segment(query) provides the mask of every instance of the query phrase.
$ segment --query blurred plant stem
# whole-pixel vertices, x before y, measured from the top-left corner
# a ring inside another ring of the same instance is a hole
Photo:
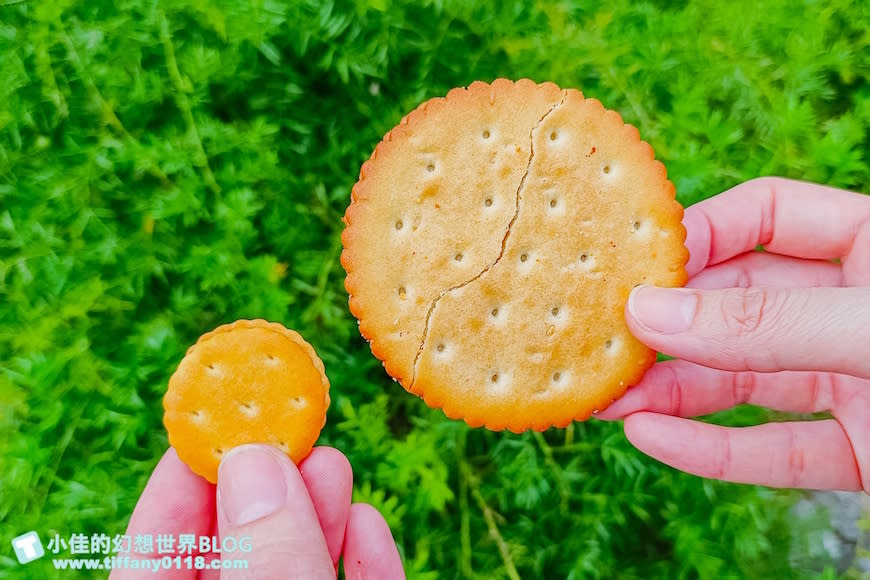
[[[464,458],[460,462],[460,466],[462,477],[465,480],[471,495],[477,504],[484,518],[489,534],[496,544],[504,565],[506,573],[511,580],[519,580],[520,577],[514,564],[509,548],[502,535],[496,522],[495,513],[490,507],[481,493],[479,487],[479,479],[472,473],[470,468]]]
[[[105,100],[96,84],[86,69],[64,25],[59,13],[56,13],[54,22],[77,76],[84,84],[92,98],[98,107],[103,121],[111,127],[135,150],[140,152],[143,148],[140,143],[130,134],[116,114],[112,106]],[[148,162],[147,172],[160,181],[163,186],[168,188],[173,185],[161,168],[152,162]],[[142,160],[148,160],[148,156],[142,155]]]
[[[221,189],[216,180],[209,164],[208,157],[203,146],[187,94],[191,89],[185,83],[180,73],[176,59],[168,23],[162,10],[159,14],[160,24],[160,36],[165,55],[167,69],[171,81],[175,90],[174,95],[176,103],[181,111],[187,127],[189,138],[195,149],[195,164],[201,169],[204,182],[215,195],[220,195]]]
[[[459,429],[457,436],[456,450],[457,462],[460,468],[459,487],[460,533],[460,557],[459,568],[461,577],[472,579],[473,572],[471,554],[470,525],[470,511],[468,499],[469,491],[468,479],[465,472],[467,468],[465,461],[467,429]]]

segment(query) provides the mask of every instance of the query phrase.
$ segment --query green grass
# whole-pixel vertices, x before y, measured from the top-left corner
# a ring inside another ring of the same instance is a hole
[[[168,442],[161,424],[161,395],[185,348],[206,330],[241,317],[265,317],[298,329],[313,343],[326,363],[334,400],[321,441],[344,450],[356,470],[355,497],[375,504],[390,522],[411,578],[506,578],[515,572],[524,577],[796,578],[816,575],[827,562],[816,545],[825,521],[796,521],[787,513],[796,493],[706,481],[673,471],[633,450],[617,425],[592,421],[538,435],[494,434],[444,419],[390,381],[359,335],[348,309],[339,259],[341,219],[360,166],[386,131],[421,101],[477,79],[529,77],[583,90],[634,123],[667,167],[683,204],[693,203],[749,178],[772,173],[866,191],[870,174],[866,154],[870,116],[870,13],[864,1],[631,2],[424,1],[234,2],[131,0],[0,1],[0,546],[0,576],[52,576],[45,561],[19,568],[9,547],[12,536],[36,528],[41,536],[122,532],[145,481]],[[763,411],[745,408],[722,418],[737,425],[764,419]]]

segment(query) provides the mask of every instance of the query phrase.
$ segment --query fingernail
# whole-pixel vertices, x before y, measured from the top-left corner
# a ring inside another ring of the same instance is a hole
[[[637,286],[630,295],[628,302],[628,310],[632,317],[642,326],[654,332],[665,334],[672,334],[686,331],[691,326],[697,306],[697,295],[690,290],[671,288],[661,288],[650,286]]]
[[[241,526],[267,516],[277,511],[285,502],[287,491],[284,470],[273,453],[267,448],[255,445],[244,445],[232,449],[222,460],[218,475],[218,486],[219,504],[225,515],[232,525]]]

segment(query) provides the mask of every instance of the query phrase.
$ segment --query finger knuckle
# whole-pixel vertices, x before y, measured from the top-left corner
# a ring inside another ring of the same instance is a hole
[[[714,471],[712,477],[716,479],[728,479],[732,470],[732,464],[731,441],[730,434],[727,430],[725,434],[719,442],[719,447],[715,455],[716,459]]]
[[[774,175],[766,175],[753,178],[746,182],[746,186],[752,189],[764,191],[778,188],[787,183],[786,179],[782,177]]]
[[[751,276],[749,271],[746,267],[742,267],[738,270],[735,281],[734,286],[740,288],[747,288],[751,286],[752,282]]]
[[[672,415],[681,416],[682,406],[682,389],[676,373],[673,368],[667,366],[668,372],[668,376],[667,380],[669,396],[668,398],[670,407],[670,412]]]
[[[732,398],[735,405],[743,404],[750,401],[755,390],[755,382],[756,374],[750,370],[743,372],[737,372],[732,375],[733,382],[732,385]]]
[[[789,429],[789,445],[787,473],[790,475],[790,487],[799,487],[803,484],[806,475],[805,458],[805,450],[799,444],[795,435],[794,430]]]
[[[821,412],[832,411],[836,409],[836,394],[842,390],[842,382],[843,377],[834,373],[816,372],[812,372],[809,378],[810,383],[806,393],[807,398],[804,408],[812,409],[813,412]]]
[[[755,333],[766,324],[770,323],[772,318],[776,318],[780,310],[779,300],[776,292],[770,289],[762,288],[747,288],[726,292],[721,304],[721,313],[725,326],[734,336],[741,337]]]

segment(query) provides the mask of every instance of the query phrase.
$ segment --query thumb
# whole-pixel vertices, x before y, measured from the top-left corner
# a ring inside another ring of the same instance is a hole
[[[335,579],[335,572],[318,518],[304,482],[295,464],[277,449],[263,445],[244,445],[232,449],[222,460],[218,474],[217,491],[217,506],[219,530],[223,545],[227,544],[227,538],[232,537],[240,549],[224,555],[227,559],[246,560],[248,565],[241,567],[225,562],[221,578],[276,578]]]
[[[851,287],[841,288],[737,288],[710,290],[640,286],[633,290],[628,300],[626,318],[631,332],[640,340],[652,348],[670,355],[707,366],[726,370],[772,372],[783,370],[828,371],[870,378],[870,358],[866,347],[870,342],[870,288]]]

